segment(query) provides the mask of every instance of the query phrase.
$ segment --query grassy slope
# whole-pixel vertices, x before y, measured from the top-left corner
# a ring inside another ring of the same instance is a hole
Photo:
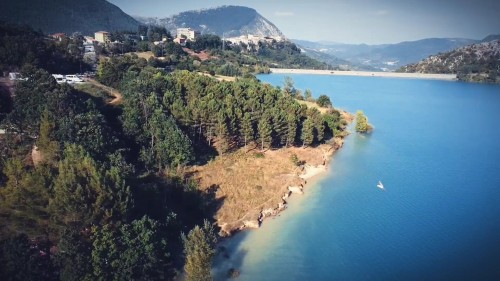
[[[322,165],[326,159],[334,150],[333,144],[325,144],[317,147],[292,147],[266,151],[262,153],[251,145],[236,152],[218,157],[206,165],[202,166],[195,166],[191,168],[201,189],[207,191],[211,188],[216,187],[216,198],[223,202],[216,214],[216,220],[224,232],[229,233],[242,227],[246,222],[255,221],[259,218],[262,211],[268,209],[276,209],[283,201],[282,197],[287,191],[288,186],[297,186],[305,183],[299,176],[304,171],[292,163],[291,156],[295,153],[300,161],[304,161],[310,165]]]

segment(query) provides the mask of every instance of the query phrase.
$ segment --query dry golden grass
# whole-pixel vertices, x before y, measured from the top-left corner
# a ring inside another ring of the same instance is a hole
[[[35,167],[44,160],[43,154],[41,152],[36,145],[34,145],[31,152],[31,156],[33,164]]]
[[[260,215],[261,211],[268,208],[275,209],[281,201],[289,185],[299,185],[305,183],[298,176],[302,173],[301,168],[295,166],[291,159],[292,155],[296,154],[300,160],[312,165],[322,165],[334,149],[331,145],[323,145],[316,147],[308,147],[304,148],[296,147],[261,152],[257,149],[243,148],[233,153],[220,156],[206,165],[192,167],[190,172],[194,172],[194,179],[199,183],[199,187],[204,191],[213,186],[218,186],[215,198],[223,200],[223,204],[216,214],[216,219],[218,223],[225,231],[230,232],[241,227],[244,221],[256,220]]]
[[[235,81],[236,79],[236,77],[227,76],[219,75],[215,75],[215,78],[220,81]]]
[[[321,113],[326,113],[331,109],[327,108],[321,107],[317,104],[314,102],[307,101],[301,100],[297,100],[300,104],[304,104],[308,107],[310,108],[314,108],[318,109]]]
[[[145,52],[134,52],[139,58],[143,58],[147,60],[151,57],[155,57],[154,56],[153,52],[149,51]]]
[[[236,77],[226,76],[221,75],[217,75],[213,76],[208,73],[202,72],[197,72],[200,74],[206,76],[214,77],[216,79],[220,81],[231,81],[231,82],[236,80]]]

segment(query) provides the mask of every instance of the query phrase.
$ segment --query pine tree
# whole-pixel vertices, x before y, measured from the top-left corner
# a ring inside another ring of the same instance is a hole
[[[64,281],[83,280],[93,280],[92,271],[91,255],[92,247],[91,242],[82,235],[81,230],[75,227],[67,227],[63,231],[57,247],[58,247],[58,251],[55,257],[56,262],[59,267],[60,280]]]
[[[297,135],[297,124],[296,117],[293,115],[295,114],[288,114],[287,117],[287,131],[286,146],[290,145],[294,146],[295,142]]]
[[[47,109],[45,109],[42,114],[42,117],[40,123],[40,130],[39,137],[37,143],[38,148],[43,154],[43,161],[50,164],[55,164],[59,157],[59,152],[60,150],[58,142],[54,140],[54,130],[55,126],[54,121],[50,119],[49,113]]]
[[[254,131],[253,126],[251,120],[250,114],[247,112],[246,112],[243,117],[241,127],[242,132],[244,140],[244,145],[246,146],[248,142],[254,141]]]
[[[166,241],[162,236],[160,230],[160,225],[156,221],[145,216],[139,220],[135,220],[129,224],[124,224],[118,228],[112,225],[105,225],[101,227],[94,227],[92,237],[92,263],[94,270],[94,275],[97,280],[111,280],[115,281],[126,280],[158,280],[169,279],[171,276],[171,269],[169,265],[169,256]]]
[[[205,219],[203,227],[196,226],[189,232],[187,236],[181,235],[184,242],[184,251],[186,258],[184,269],[186,274],[186,281],[209,281],[213,280],[211,274],[211,265],[216,252],[215,247],[217,240],[212,225]]]
[[[323,141],[324,137],[325,127],[324,123],[325,123],[323,116],[320,115],[316,117],[315,127],[317,134],[317,138],[318,142],[319,142]]]
[[[306,101],[310,101],[311,102],[315,100],[313,99],[311,90],[307,89],[306,88],[304,95],[304,97]]]
[[[110,220],[117,221],[125,218],[130,207],[130,190],[120,178],[117,171],[113,169],[107,172],[103,172],[98,165],[84,150],[81,146],[73,145],[68,145],[64,152],[65,158],[59,163],[59,174],[55,180],[54,189],[54,195],[50,203],[50,207],[59,222],[68,223],[77,222],[82,225],[99,224]]]
[[[193,152],[190,139],[181,131],[172,117],[167,115],[166,111],[163,105],[158,102],[155,94],[151,94],[147,100],[148,107],[150,112],[148,115],[148,121],[145,126],[145,139],[144,146],[141,151],[141,158],[149,168],[155,168],[159,171],[167,167],[175,167],[179,165],[184,165],[193,159]]]
[[[273,139],[277,141],[279,141],[279,145],[282,145],[287,143],[287,132],[288,130],[287,117],[284,111],[282,111],[277,108],[276,108],[270,112],[272,113],[271,119]]]
[[[263,115],[265,116],[262,116],[258,124],[258,130],[259,140],[261,144],[261,150],[264,150],[265,146],[267,148],[271,146],[272,140],[272,128],[270,123],[269,118],[267,115]]]
[[[307,118],[303,123],[302,133],[301,135],[301,139],[303,143],[303,146],[311,145],[314,141],[314,124],[311,118]]]
[[[294,86],[294,82],[292,78],[288,76],[287,75],[284,79],[284,94],[289,96],[294,94],[295,90]]]
[[[7,185],[8,186],[15,188],[19,185],[22,178],[26,171],[26,170],[21,159],[17,158],[9,158],[11,159],[7,159],[5,164],[4,165],[3,171],[4,175],[8,178]]]
[[[229,132],[227,119],[224,113],[220,111],[217,117],[216,132],[219,144],[219,147],[222,153],[227,152],[228,148],[229,150],[229,145],[228,141],[229,137]]]
[[[15,159],[9,159],[4,171],[8,178],[7,184],[4,188],[0,188],[0,209],[2,213],[0,217],[0,225],[4,225],[1,232],[15,232],[19,233],[23,232],[34,236],[41,235],[45,235],[50,227],[51,222],[48,207],[50,195],[50,184],[52,181],[51,171],[47,166],[41,165],[33,169],[29,170],[22,166],[22,163]]]

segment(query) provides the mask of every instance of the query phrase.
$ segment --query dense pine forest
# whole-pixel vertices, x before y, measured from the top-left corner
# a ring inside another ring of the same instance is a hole
[[[309,146],[324,142],[340,132],[343,125],[339,112],[331,107],[331,102],[325,95],[320,104],[331,109],[325,113],[298,103],[296,99],[300,97],[289,80],[282,89],[261,83],[253,77],[239,78],[231,82],[184,70],[168,72],[153,66],[148,61],[133,54],[103,58],[98,66],[96,79],[103,84],[119,90],[123,96],[122,104],[111,104],[100,96],[92,95],[67,84],[58,84],[50,74],[52,68],[40,54],[23,44],[18,50],[26,50],[2,69],[21,68],[24,80],[16,81],[14,96],[1,99],[0,126],[5,132],[0,138],[0,275],[3,280],[172,280],[184,271],[188,280],[209,280],[211,260],[216,253],[217,227],[212,222],[219,203],[211,193],[203,192],[185,171],[185,167],[196,164],[201,165],[219,155],[223,155],[251,144],[260,150],[277,149],[289,146]],[[79,57],[55,51],[51,56],[63,59],[62,65],[80,65]],[[1,41],[23,42],[24,38],[4,32]],[[4,52],[13,48],[0,48],[0,56],[9,56]],[[54,43],[44,40],[40,46],[50,46]]]

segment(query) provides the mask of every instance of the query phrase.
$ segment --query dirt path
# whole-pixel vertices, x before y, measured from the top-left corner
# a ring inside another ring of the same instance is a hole
[[[208,53],[205,51],[195,52],[192,50],[188,48],[184,47],[183,50],[191,56],[197,57],[202,61],[208,60],[217,57],[212,56]]]
[[[122,104],[123,100],[123,96],[119,91],[115,89],[104,85],[93,79],[88,79],[87,82],[92,84],[100,88],[105,91],[115,98],[108,102],[109,105],[118,105]]]

